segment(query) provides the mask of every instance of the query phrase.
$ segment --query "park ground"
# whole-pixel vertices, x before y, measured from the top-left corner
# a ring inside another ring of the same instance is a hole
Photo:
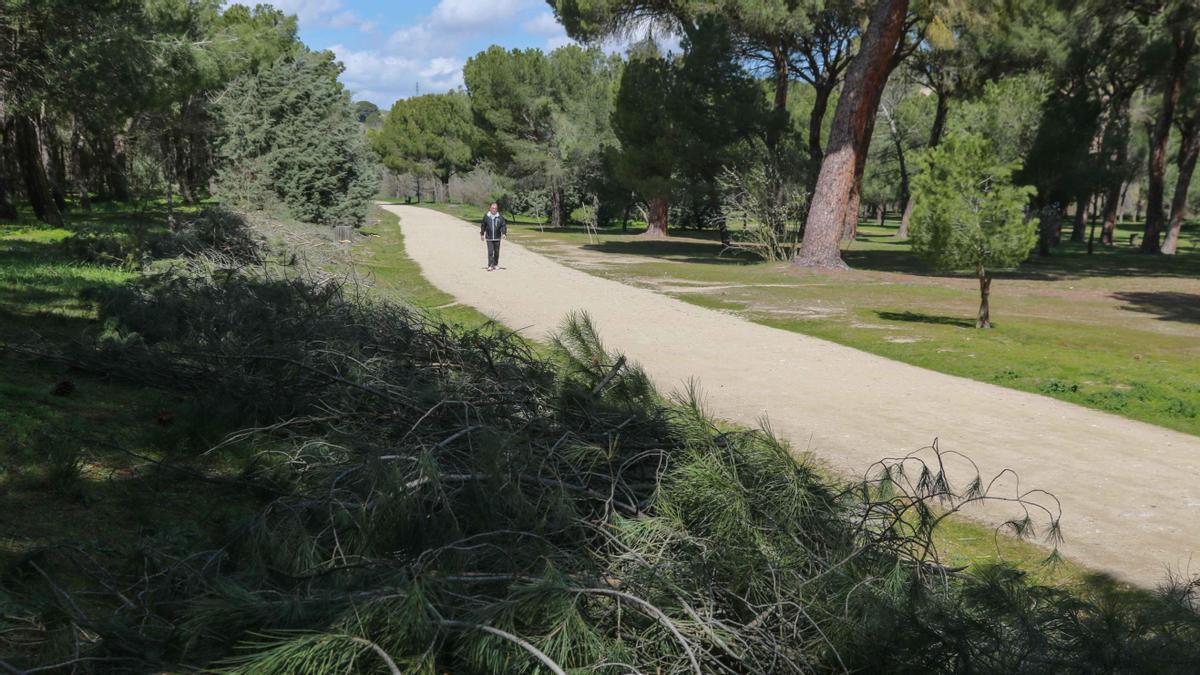
[[[1018,270],[999,273],[992,289],[992,331],[973,328],[979,301],[977,282],[972,276],[932,273],[895,234],[899,222],[861,223],[858,239],[843,246],[851,272],[817,272],[761,262],[743,252],[722,252],[714,231],[676,230],[668,241],[639,241],[640,228],[602,228],[590,233],[582,225],[554,229],[518,216],[509,237],[566,265],[609,279],[661,292],[697,305],[729,312],[754,322],[815,336],[913,365],[1063,400],[1192,434],[1200,434],[1200,224],[1186,225],[1177,256],[1145,256],[1129,245],[1129,234],[1141,234],[1140,222],[1120,225],[1114,247],[1097,246],[1089,256],[1085,244],[1064,241],[1046,258],[1034,256]],[[468,220],[477,220],[476,207],[442,204],[430,206]],[[730,350],[753,349],[753,345],[728,345]]]
[[[182,440],[201,448],[230,430],[200,425],[181,428],[170,419],[203,419],[203,403],[185,393],[148,389],[101,379],[59,363],[31,358],[26,349],[55,352],[104,332],[90,289],[115,286],[136,279],[137,270],[117,259],[82,259],[64,242],[79,232],[108,232],[137,238],[162,228],[165,216],[161,203],[136,210],[98,205],[91,214],[72,212],[64,228],[50,228],[25,215],[17,222],[0,223],[0,494],[6,505],[0,516],[0,569],[50,546],[79,546],[91,551],[112,551],[114,560],[128,547],[164,548],[174,542],[182,552],[194,541],[213,537],[260,504],[237,485],[237,475],[247,460],[232,450],[226,455],[175,452]],[[396,216],[377,210],[347,260],[371,282],[369,293],[422,307],[438,320],[475,325],[488,319],[427,282],[407,254]],[[1002,559],[1020,564],[1040,579],[1064,583],[1105,582],[1072,562],[1042,566],[1048,550],[961,520],[945,523],[939,537],[948,562],[970,564]],[[36,625],[5,633],[0,653],[35,648]],[[543,239],[530,228],[517,228],[518,239],[565,247],[576,235],[566,231]],[[322,236],[311,226],[283,222],[280,233]],[[676,265],[645,257],[645,265]],[[750,272],[752,266],[738,265],[728,270]],[[69,588],[72,578],[57,579]]]

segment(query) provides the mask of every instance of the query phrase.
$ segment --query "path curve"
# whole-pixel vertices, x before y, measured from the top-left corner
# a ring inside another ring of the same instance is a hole
[[[801,334],[780,330],[566,267],[508,240],[501,246],[503,270],[485,272],[485,253],[477,229],[454,217],[420,207],[388,206],[400,219],[406,250],[431,283],[510,327],[539,338],[553,332],[568,312],[583,309],[590,313],[606,343],[638,361],[662,390],[673,391],[693,377],[699,380],[712,411],[720,417],[752,427],[765,415],[776,433],[840,471],[858,476],[879,458],[901,455],[928,445],[937,436],[941,449],[962,451],[978,463],[985,477],[1007,467],[1019,471],[1021,487],[1047,489],[1063,502],[1064,553],[1086,565],[1147,586],[1164,580],[1168,569],[1187,570],[1193,554],[1200,553],[1200,438],[1048,398],[919,368]],[[1007,518],[991,510],[983,518]],[[1190,569],[1200,573],[1200,559]]]

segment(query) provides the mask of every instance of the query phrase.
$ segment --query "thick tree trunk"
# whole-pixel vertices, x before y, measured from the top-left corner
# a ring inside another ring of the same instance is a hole
[[[80,207],[85,211],[91,211],[91,206],[88,177],[89,173],[89,167],[85,155],[85,144],[78,121],[73,123],[70,147],[70,157],[71,171],[79,197]]]
[[[772,153],[776,152],[783,133],[788,127],[790,122],[787,106],[790,85],[788,53],[781,46],[772,46],[772,62],[774,93],[772,116],[767,129],[765,140],[768,151]]]
[[[877,0],[858,52],[849,67],[844,88],[835,113],[828,152],[824,158],[806,222],[804,238],[794,263],[807,267],[846,268],[840,254],[840,237],[850,199],[859,175],[858,167],[864,158],[880,95],[889,75],[909,4],[909,0]]]
[[[840,237],[842,241],[853,241],[856,237],[861,208],[861,181],[856,179],[848,199]]]
[[[1073,242],[1083,242],[1085,238],[1087,219],[1088,206],[1091,196],[1086,193],[1080,193],[1076,199],[1076,208],[1073,221],[1073,225],[1070,240]]]
[[[560,186],[556,182],[551,189],[550,220],[551,227],[558,228],[563,227],[562,206],[562,191]]]
[[[660,197],[649,199],[649,211],[646,231],[638,237],[654,239],[668,238],[668,202],[666,198]]]
[[[60,212],[67,211],[66,193],[67,173],[64,155],[61,144],[55,131],[43,114],[38,123],[38,136],[44,164],[47,170],[47,175],[54,200]]]
[[[877,227],[883,227],[885,222],[886,214],[886,206],[881,204],[876,206],[876,223]]]
[[[12,137],[12,125],[0,118],[0,219],[7,220],[15,220],[18,216],[15,193],[16,188],[13,178],[14,173],[10,169],[14,162],[15,148]]]
[[[989,308],[991,278],[989,273],[981,267],[976,270],[980,286],[981,302],[976,323],[976,328],[985,329],[993,328],[990,322],[990,306]]]
[[[1161,250],[1163,254],[1172,255],[1176,253],[1183,219],[1186,210],[1188,193],[1200,152],[1200,115],[1192,114],[1183,127],[1178,160],[1178,176],[1172,202],[1167,234]]]
[[[443,192],[443,198],[445,202],[450,203],[450,181],[451,175],[448,173],[441,176],[441,180]]]
[[[19,115],[14,120],[15,141],[18,161],[24,178],[27,196],[38,219],[48,224],[61,227],[63,223],[62,216],[53,195],[46,173],[38,137],[36,124],[33,119],[25,115]]]
[[[1160,253],[1160,236],[1163,229],[1165,215],[1163,206],[1166,159],[1167,149],[1175,112],[1194,47],[1196,33],[1183,25],[1172,27],[1172,38],[1174,53],[1168,73],[1168,77],[1159,114],[1150,136],[1146,222],[1140,250],[1145,253]]]
[[[126,169],[126,149],[127,137],[124,131],[114,135],[107,143],[105,155],[107,168],[105,177],[111,197],[117,201],[126,202],[132,201]]]
[[[1121,200],[1122,183],[1116,180],[1108,188],[1108,193],[1106,197],[1102,218],[1102,224],[1100,240],[1102,245],[1113,246],[1116,222]]]

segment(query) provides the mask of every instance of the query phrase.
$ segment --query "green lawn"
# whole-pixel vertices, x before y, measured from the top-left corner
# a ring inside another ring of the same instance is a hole
[[[224,461],[209,457],[191,469],[189,459],[163,464],[173,438],[161,415],[186,404],[180,395],[105,380],[51,362],[30,360],[28,350],[54,352],[75,341],[88,341],[98,330],[95,305],[81,294],[86,289],[121,284],[135,276],[133,270],[116,265],[80,262],[62,243],[69,235],[84,229],[134,230],[162,221],[161,214],[98,206],[91,214],[72,215],[64,228],[49,228],[26,218],[0,224],[0,496],[6,505],[0,512],[0,568],[39,548],[59,546],[111,552],[115,561],[147,539],[184,542],[216,532],[243,508],[246,500],[236,491],[197,476],[221,474]],[[22,646],[3,641],[0,653]],[[24,645],[29,649],[55,649],[51,644]],[[198,493],[212,498],[195,499]]]
[[[992,290],[993,331],[977,331],[972,324],[979,300],[976,281],[968,276],[932,274],[895,235],[896,222],[879,227],[864,222],[857,240],[844,246],[851,272],[815,272],[759,262],[744,253],[722,253],[712,231],[675,231],[668,241],[645,241],[611,228],[590,236],[582,227],[551,229],[517,223],[510,230],[510,238],[588,272],[667,293],[694,304],[729,311],[761,324],[812,335],[918,366],[1052,397],[1190,433],[1200,433],[1200,224],[1186,226],[1179,256],[1144,256],[1128,245],[1128,234],[1141,232],[1137,225],[1122,226],[1117,233],[1118,245],[1087,254],[1085,245],[1063,242],[1048,259],[1035,256],[1017,271],[1000,272]],[[439,209],[459,215],[459,206]]]

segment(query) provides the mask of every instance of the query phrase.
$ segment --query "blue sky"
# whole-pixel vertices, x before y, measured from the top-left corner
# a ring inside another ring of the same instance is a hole
[[[300,36],[311,49],[332,49],[347,68],[341,78],[357,99],[366,99],[388,109],[395,100],[419,93],[442,92],[461,85],[461,68],[467,58],[495,43],[511,49],[531,47],[551,49],[571,42],[544,0],[266,0],[276,7],[299,18]]]

